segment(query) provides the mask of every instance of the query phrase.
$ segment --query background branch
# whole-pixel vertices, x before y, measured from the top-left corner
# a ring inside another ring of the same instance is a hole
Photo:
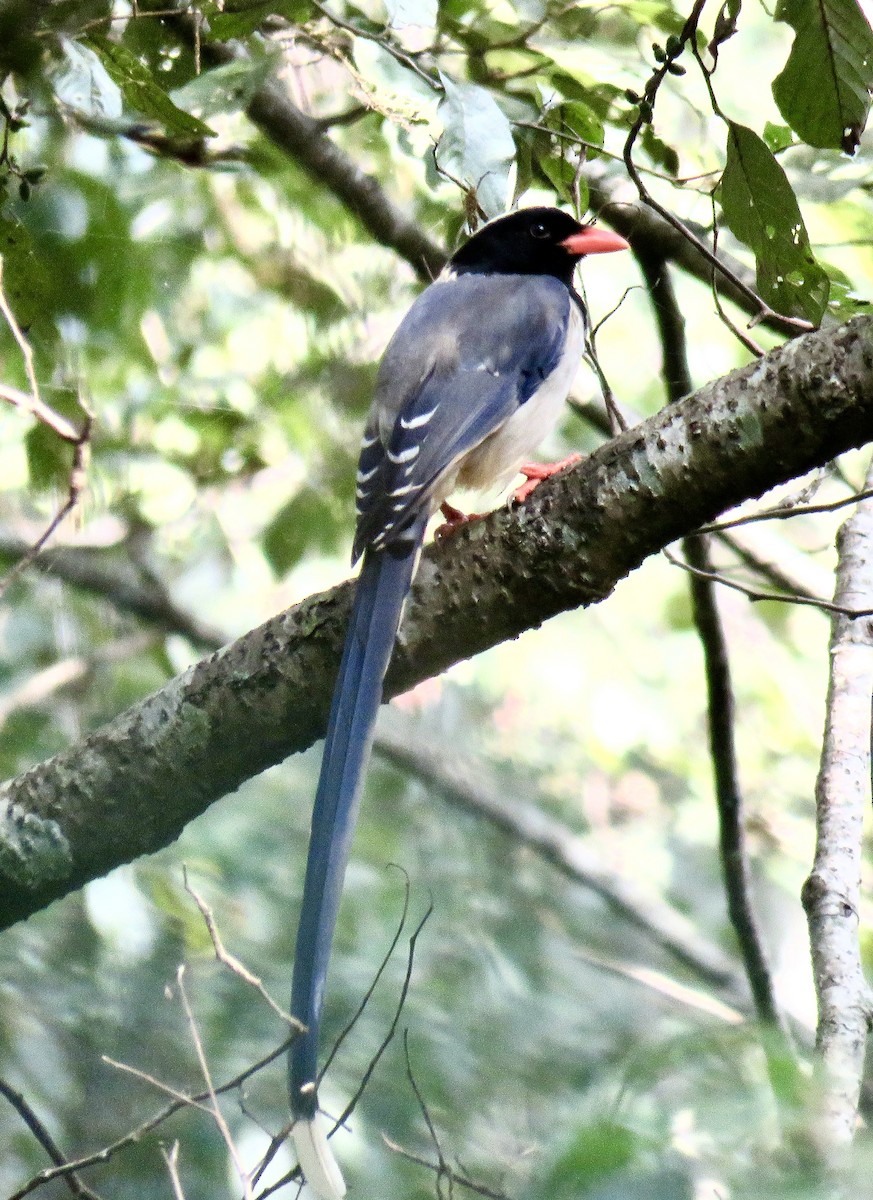
[[[832,629],[827,715],[821,763],[816,787],[817,837],[814,867],[802,890],[808,920],[819,1013],[817,1044],[819,1054],[820,1112],[811,1129],[820,1152],[827,1163],[838,1165],[843,1150],[854,1138],[868,1032],[873,1014],[873,998],[864,978],[859,941],[859,909],[864,815],[870,804],[871,700],[873,693],[873,622],[835,616]],[[842,527],[838,539],[839,560],[835,593],[837,604],[873,606],[873,500],[866,498]],[[865,486],[873,487],[873,463]]]
[[[729,916],[738,942],[759,1021],[776,1036],[778,1060],[793,1058],[792,1042],[776,1001],[768,958],[751,893],[751,875],[745,831],[745,814],[735,746],[735,708],[727,642],[717,602],[715,581],[706,575],[712,571],[709,535],[700,535],[683,539],[683,553],[695,572],[690,577],[693,618],[702,646],[705,664],[709,739],[719,820],[719,849]],[[684,320],[674,291],[666,262],[638,254],[654,308],[663,352],[662,370],[669,401],[676,404],[693,386],[688,365]],[[764,1046],[774,1083],[779,1078],[780,1062],[775,1061],[767,1038]]]
[[[534,851],[574,882],[594,892],[613,910],[705,981],[723,990],[732,1004],[741,1003],[747,991],[733,961],[721,948],[702,937],[686,917],[632,880],[604,867],[582,837],[536,805],[507,794],[506,787],[491,779],[485,766],[452,754],[450,758],[425,746],[411,719],[393,707],[382,715],[374,744],[379,755],[439,791],[448,802],[483,818],[508,834],[516,842]]]

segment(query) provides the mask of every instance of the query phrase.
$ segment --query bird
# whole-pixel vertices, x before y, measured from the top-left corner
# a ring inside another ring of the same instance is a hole
[[[386,672],[430,517],[442,506],[453,523],[460,516],[446,501],[457,486],[480,489],[504,486],[521,472],[536,480],[561,466],[523,468],[560,414],[587,344],[587,313],[573,282],[575,267],[584,256],[628,249],[628,242],[613,232],[551,207],[531,207],[504,215],[479,228],[453,255],[441,275],[416,298],[391,339],[381,361],[361,445],[356,488],[357,519],[351,562],[362,561],[331,706],[313,812],[305,880],[294,955],[291,1013],[303,1027],[289,1050],[289,1083],[293,1138],[302,1174],[320,1200],[342,1200],[346,1185],[327,1140],[332,1125],[317,1103],[317,1055],[326,976],[345,872]]]

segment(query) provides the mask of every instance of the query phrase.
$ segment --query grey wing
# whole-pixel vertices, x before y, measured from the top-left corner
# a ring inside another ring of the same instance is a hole
[[[368,545],[377,548],[404,541],[404,535],[422,511],[433,508],[440,484],[455,471],[464,458],[505,423],[537,390],[559,362],[566,338],[572,300],[566,286],[554,279],[536,276],[469,276],[430,286],[415,302],[389,345],[380,367],[376,394],[364,436],[358,472],[358,521],[354,549],[355,559]]]

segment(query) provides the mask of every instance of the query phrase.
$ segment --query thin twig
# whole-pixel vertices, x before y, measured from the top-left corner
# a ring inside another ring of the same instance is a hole
[[[85,416],[81,430],[55,412],[41,400],[32,347],[18,323],[5,295],[2,285],[3,260],[0,256],[0,312],[5,320],[21,353],[31,391],[29,395],[6,385],[0,385],[0,398],[24,410],[51,429],[73,447],[73,460],[70,473],[67,498],[35,543],[0,583],[0,595],[26,566],[34,559],[60,524],[76,505],[86,483],[86,456],[94,417],[80,395],[79,402]]]
[[[759,1020],[778,1035],[780,1044],[777,1048],[780,1061],[794,1059],[793,1047],[777,1002],[764,941],[752,900],[751,877],[745,831],[744,801],[740,785],[735,743],[735,707],[727,644],[711,581],[704,576],[710,569],[709,547],[705,539],[695,538],[684,543],[684,551],[695,571],[690,580],[694,619],[704,652],[708,701],[709,740],[719,815],[720,857],[729,914],[740,948]],[[767,1059],[773,1073],[779,1068],[768,1051]]]
[[[713,266],[710,271],[710,286],[716,313],[720,320],[750,353],[755,357],[759,358],[763,356],[764,350],[746,331],[742,329],[731,319],[723,305],[719,291],[718,279],[716,270]],[[719,227],[714,188],[709,197],[712,210],[712,240],[713,254],[718,255]]]
[[[352,1098],[335,1123],[334,1131],[345,1123],[356,1107],[368,1084],[383,1054],[394,1038],[410,987],[417,942],[423,929],[433,912],[433,905],[430,904],[424,914],[409,940],[406,972],[392,1020],[376,1052],[372,1057]]]
[[[17,1112],[56,1167],[65,1168],[64,1180],[71,1193],[76,1196],[84,1197],[88,1200],[101,1200],[98,1196],[79,1179],[74,1165],[69,1162],[60,1149],[51,1134],[22,1093],[0,1078],[0,1092]]]
[[[31,415],[51,429],[62,439],[74,444],[81,438],[81,431],[71,422],[42,401],[38,393],[28,393],[9,385],[0,383],[0,399]],[[0,309],[9,321],[10,313],[4,307],[5,300],[0,290]],[[0,268],[2,268],[2,259],[0,259]]]
[[[126,1134],[102,1149],[80,1158],[52,1168],[48,1168],[34,1176],[20,1189],[10,1196],[7,1200],[22,1200],[42,1185],[90,1166],[105,1163],[120,1151],[136,1143],[182,1109],[192,1105],[200,1106],[201,1102],[209,1099],[208,1091],[189,1095],[169,1089],[147,1074],[125,1064],[103,1057],[108,1065],[138,1076],[151,1085],[170,1092],[175,1098],[170,1103]],[[262,1069],[286,1053],[297,1034],[291,1034],[275,1048],[254,1064],[246,1068],[230,1080],[214,1089],[214,1095],[220,1095],[238,1088]]]
[[[716,522],[703,526],[693,534],[689,535],[693,537],[702,534],[719,532],[744,525],[771,520],[786,520],[799,516],[812,515],[833,512],[849,505],[856,504],[873,496],[873,488],[866,488],[840,500],[815,504],[780,505],[751,514]]]
[[[313,7],[335,26],[357,37],[374,42],[404,67],[412,71],[434,91],[441,93],[443,88],[440,82],[419,66],[414,57],[404,51],[393,42],[391,38],[368,31],[346,21],[331,11],[318,0],[312,0]]]
[[[260,979],[251,972],[233,955],[228,952],[223,944],[211,909],[189,883],[187,866],[183,864],[183,881],[185,889],[193,899],[203,918],[212,943],[216,959],[228,968],[249,986],[256,990],[277,1016],[294,1030],[300,1032],[305,1031],[305,1026],[277,1003],[268,992]]]
[[[786,594],[759,591],[717,572],[700,569],[674,555],[669,549],[665,548],[662,552],[671,564],[699,578],[707,579],[741,593],[754,602],[772,601],[812,607],[827,613],[837,614],[853,619],[863,618],[873,616],[873,608],[854,610],[817,598],[812,598],[798,593]]]
[[[401,914],[391,941],[371,982],[352,1016],[335,1040],[318,1077],[320,1084],[344,1042],[355,1026],[368,1005],[373,994],[386,968],[392,957],[404,929],[408,912],[410,893],[410,878],[403,868],[398,866],[404,877],[404,897]]]
[[[36,570],[101,597],[121,611],[130,613],[157,626],[165,632],[178,632],[207,651],[217,650],[231,639],[227,633],[210,627],[197,617],[174,604],[165,585],[154,573],[143,570],[142,564],[118,562],[118,544],[109,546],[63,545],[43,550],[29,561]],[[31,552],[31,544],[26,540],[0,527],[0,560],[12,560],[16,567]],[[136,578],[132,574],[129,565],[136,569]],[[122,544],[121,549],[131,548]]]
[[[8,302],[2,285],[3,265],[3,259],[0,255],[0,313],[4,318],[22,355],[24,361],[27,378],[31,388],[32,405],[41,407],[42,403],[39,393],[39,387],[35,370],[33,350],[20,327]]]
[[[353,1096],[341,1114],[334,1120],[334,1124],[328,1136],[332,1136],[340,1128],[344,1126],[359,1102],[383,1054],[394,1038],[410,987],[417,940],[434,909],[431,904],[410,937],[405,977],[391,1023],[376,1052],[372,1057]],[[296,1167],[258,1194],[255,1200],[264,1200],[300,1176],[300,1167]],[[273,1139],[252,1181],[257,1182],[290,1130],[290,1125],[283,1135]],[[384,969],[387,959],[384,959],[377,973],[376,979],[367,991],[367,998],[371,995],[376,982]],[[400,929],[405,921],[406,911],[405,906]],[[391,949],[396,945],[396,936]]]
[[[113,1058],[104,1054],[100,1058],[105,1064],[123,1073],[128,1074],[148,1084],[156,1090],[171,1098],[181,1106],[185,1106],[197,1109],[208,1115],[210,1111],[209,1102],[213,1093],[208,1089],[197,1096],[192,1096],[159,1079],[143,1069]]]
[[[406,1073],[437,1155],[438,1168],[437,1175],[437,1194],[441,1195],[440,1181],[443,1176],[450,1176],[451,1172],[441,1146],[437,1132],[425,1101],[416,1081],[412,1068],[409,1049],[409,1030],[404,1030],[403,1044],[406,1067]]]
[[[432,1171],[438,1176],[447,1176],[452,1183],[488,1200],[508,1200],[507,1193],[496,1191],[486,1186],[475,1182],[439,1163],[435,1163],[406,1149],[391,1139],[383,1133],[382,1137],[385,1144],[389,1149],[403,1157],[408,1161]]]
[[[409,1030],[404,1030],[404,1052],[406,1064],[406,1073],[437,1154],[437,1162],[433,1162],[404,1148],[383,1133],[383,1141],[388,1148],[408,1160],[433,1172],[436,1177],[436,1194],[439,1199],[443,1196],[442,1185],[444,1180],[448,1183],[450,1200],[455,1185],[490,1200],[507,1200],[506,1194],[474,1181],[449,1165],[441,1147],[435,1126],[426,1103],[415,1079],[411,1064],[409,1049]]]
[[[200,1068],[208,1093],[210,1113],[221,1135],[242,1184],[245,1200],[252,1200],[251,1182],[248,1174],[245,1170],[229,1128],[220,1107],[197,1023],[184,985],[185,965],[181,964],[178,968],[176,979],[180,997]]]
[[[178,1171],[179,1141],[175,1140],[169,1150],[163,1146],[159,1147],[164,1160],[170,1177],[174,1200],[186,1200]]]

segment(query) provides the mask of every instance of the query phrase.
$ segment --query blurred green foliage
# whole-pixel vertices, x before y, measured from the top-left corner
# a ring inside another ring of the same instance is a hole
[[[94,411],[86,493],[59,540],[97,551],[108,570],[165,588],[175,605],[232,636],[344,574],[351,537],[355,452],[380,350],[419,286],[412,266],[373,238],[340,199],[244,116],[265,81],[281,76],[289,96],[438,243],[451,246],[477,200],[490,213],[508,201],[585,203],[589,178],[620,202],[628,198],[622,143],[687,12],[662,0],[567,6],[536,0],[363,3],[311,4],[202,1],[181,17],[156,15],[166,4],[0,2],[0,251],[4,294],[31,349],[43,400],[75,421]],[[434,905],[419,941],[399,1034],[340,1140],[352,1194],[414,1199],[448,1192],[448,1184],[391,1149],[382,1137],[436,1163],[422,1100],[450,1166],[496,1193],[545,1200],[811,1199],[826,1194],[807,1164],[808,1112],[775,1107],[756,1030],[701,978],[527,849],[375,759],[346,888],[326,1013],[328,1039],[352,1017],[395,931],[409,880],[411,928]],[[177,845],[87,887],[0,938],[0,1075],[21,1091],[71,1158],[108,1145],[165,1102],[159,1088],[105,1063],[104,1054],[190,1092],[204,1086],[176,982],[180,962],[215,1082],[230,1078],[280,1043],[284,1026],[251,989],[216,963],[200,916],[181,882],[181,863],[213,908],[225,943],[285,1003],[318,754],[314,752],[256,779],[192,825]],[[421,689],[405,703],[416,739],[483,759],[502,787],[561,817],[618,877],[630,877],[689,916],[702,936],[734,953],[719,877],[701,659],[681,573],[652,561],[594,611],[567,615]],[[853,159],[839,152],[846,95],[861,138],[871,55],[844,45],[835,89],[816,88],[810,71],[841,21],[869,30],[853,0],[812,7],[798,0],[778,12],[798,33],[793,49],[767,14],[727,4],[693,43],[698,55],[718,32],[718,68],[706,79],[684,49],[685,76],[668,72],[633,152],[653,195],[686,220],[726,222],[720,239],[753,268],[767,299],[795,314],[843,318],[868,303],[873,281],[869,134]],[[798,892],[812,855],[812,794],[822,722],[829,627],[820,613],[719,595],[734,659],[739,739],[756,889],[780,996],[808,1053],[813,1006]],[[86,590],[30,569],[5,592],[0,610],[0,769],[9,777],[71,743],[185,667],[205,646],[134,616],[119,592]],[[588,263],[584,276],[595,321],[620,305],[597,335],[602,365],[622,405],[644,415],[663,404],[657,337],[631,256],[624,263]],[[241,1193],[219,1133],[203,1112],[188,1111],[86,1176],[102,1194],[142,1199],[171,1193],[160,1146],[180,1141],[179,1173],[188,1200]],[[15,539],[35,540],[65,497],[72,450],[18,408],[0,409],[0,559],[11,565]],[[406,968],[403,938],[371,1002],[332,1066],[320,1095],[330,1111],[341,1112],[390,1024]],[[827,596],[837,515],[760,529],[751,552]],[[715,314],[708,285],[676,277],[696,384],[718,376],[748,357]],[[281,1060],[224,1102],[243,1161],[251,1167],[287,1118]],[[11,1195],[47,1158],[13,1110],[0,1100],[0,1195]],[[7,321],[0,322],[0,384],[29,389],[27,361]],[[591,448],[601,436],[571,411],[548,451]],[[823,497],[841,496],[864,475],[857,455],[819,481]],[[872,1149],[862,1137],[854,1170],[864,1196]]]

